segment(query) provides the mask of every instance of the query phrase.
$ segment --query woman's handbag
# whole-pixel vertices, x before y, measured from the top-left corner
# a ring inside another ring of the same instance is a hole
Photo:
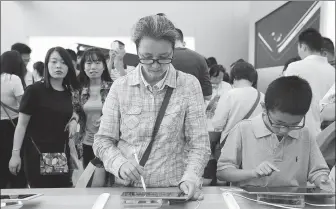
[[[33,140],[31,140],[33,144],[38,152],[40,156],[40,174],[43,175],[59,175],[66,174],[69,172],[68,161],[65,153],[66,147],[66,143],[65,143],[63,152],[55,153],[41,153],[37,146]]]
[[[69,171],[66,154],[65,155],[65,150],[66,144],[64,147],[64,152],[62,153],[41,153],[40,151],[31,137],[30,138],[33,144],[37,150],[40,156],[40,174],[43,175],[54,175],[68,173]],[[1,105],[5,111],[10,120],[14,127],[16,127],[15,123],[13,122],[6,109],[6,108],[18,113],[19,111],[12,108],[2,102],[1,101]]]

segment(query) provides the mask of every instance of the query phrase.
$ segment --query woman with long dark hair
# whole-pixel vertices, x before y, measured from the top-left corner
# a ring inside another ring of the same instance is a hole
[[[0,150],[0,166],[2,170],[0,173],[0,188],[3,189],[8,186],[11,188],[24,188],[26,184],[25,176],[23,171],[19,172],[17,176],[11,174],[8,168],[8,164],[11,157],[11,151],[13,144],[13,138],[15,129],[18,119],[18,110],[21,99],[24,92],[25,81],[24,80],[24,64],[22,59],[20,55],[17,51],[6,51],[1,56],[1,105],[0,136],[1,141]],[[22,156],[23,153],[19,151],[20,155]]]
[[[86,50],[83,55],[79,65],[80,70],[79,79],[82,86],[81,90],[76,92],[73,99],[75,109],[79,117],[80,131],[77,145],[83,152],[83,163],[85,168],[88,164],[95,156],[92,149],[93,139],[94,141],[94,134],[98,131],[103,104],[112,84],[112,81],[109,73],[104,55],[98,48],[91,48]]]
[[[80,88],[76,77],[75,70],[70,57],[66,50],[61,47],[55,47],[48,50],[45,60],[45,68],[43,81],[37,82],[27,87],[20,104],[18,124],[15,130],[11,161],[9,163],[9,169],[15,176],[21,169],[21,159],[18,154],[24,141],[25,144],[24,149],[24,157],[25,171],[29,185],[33,188],[51,188],[72,187],[69,165],[70,149],[68,144],[69,140],[69,134],[67,128],[69,123],[76,122],[77,118],[73,113],[72,98],[72,90]]]

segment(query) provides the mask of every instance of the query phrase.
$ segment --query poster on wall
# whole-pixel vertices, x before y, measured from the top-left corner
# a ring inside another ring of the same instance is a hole
[[[320,26],[320,12],[321,2],[317,1],[290,1],[285,4],[255,23],[255,65],[256,69],[283,66],[286,61],[294,57],[298,56],[297,49],[298,37],[301,32],[308,28],[314,28],[319,30]]]

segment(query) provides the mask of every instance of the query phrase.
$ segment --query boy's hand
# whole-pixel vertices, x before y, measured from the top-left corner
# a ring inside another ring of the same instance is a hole
[[[269,162],[267,161],[265,161],[261,163],[258,167],[254,169],[254,173],[257,178],[263,177],[266,176],[270,176],[274,171],[279,172],[280,170],[275,166]]]
[[[320,177],[316,182],[316,186],[325,191],[331,192],[335,192],[335,184],[334,186],[331,180],[330,180],[328,176],[324,175]]]

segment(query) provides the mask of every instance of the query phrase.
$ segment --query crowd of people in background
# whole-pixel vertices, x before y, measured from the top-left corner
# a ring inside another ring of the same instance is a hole
[[[73,186],[71,175],[73,170],[78,168],[78,162],[82,162],[85,169],[93,159],[98,159],[105,171],[104,176],[110,176],[109,186],[116,185],[141,187],[141,176],[149,187],[162,187],[177,186],[192,199],[202,199],[201,190],[202,185],[215,185],[232,183],[241,186],[303,186],[309,181],[319,187],[332,185],[328,176],[335,163],[335,153],[326,161],[326,155],[319,147],[318,141],[321,137],[321,133],[335,121],[335,51],[333,42],[312,28],[302,31],[298,38],[298,56],[291,59],[284,65],[282,76],[271,83],[264,94],[257,89],[258,73],[253,65],[242,59],[235,61],[227,69],[213,57],[206,58],[201,54],[186,48],[182,30],[177,28],[163,13],[140,18],[135,25],[132,34],[140,63],[134,67],[124,63],[125,44],[118,40],[112,41],[109,56],[95,47],[78,52],[58,46],[49,49],[44,60],[34,63],[32,72],[26,70],[32,50],[24,43],[17,43],[1,55],[1,113],[0,130],[1,188],[42,188],[69,187]],[[134,158],[134,154],[140,157],[140,165]],[[335,147],[335,137],[330,143]],[[104,180],[100,186],[108,186]]]

